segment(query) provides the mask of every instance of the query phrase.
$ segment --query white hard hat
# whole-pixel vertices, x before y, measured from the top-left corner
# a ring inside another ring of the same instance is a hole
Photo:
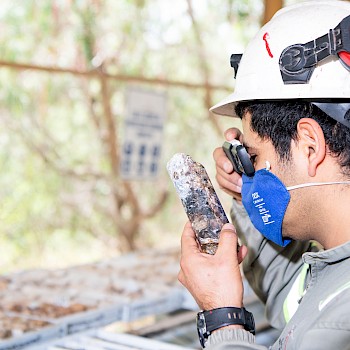
[[[236,65],[237,74],[234,93],[229,96],[211,108],[212,113],[223,115],[235,116],[234,107],[235,103],[240,101],[265,100],[302,99],[313,101],[322,109],[322,103],[336,99],[341,102],[347,102],[340,108],[347,111],[350,107],[350,2],[336,0],[320,1],[315,0],[286,7],[276,13],[269,23],[263,26],[248,46],[243,55],[233,55],[236,62],[231,61],[231,65]],[[341,112],[342,118],[346,114]]]

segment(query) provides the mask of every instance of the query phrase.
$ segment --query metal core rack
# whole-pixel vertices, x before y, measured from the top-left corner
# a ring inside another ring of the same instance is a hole
[[[100,262],[56,270],[31,270],[0,277],[0,350],[27,349],[47,350],[64,349],[68,350],[89,349],[100,350],[104,349],[137,350],[163,350],[198,349],[194,318],[197,306],[191,296],[177,281],[179,266],[179,250],[172,250],[139,252]],[[104,327],[118,322],[129,323],[151,315],[158,316],[158,325],[140,331],[138,335],[112,332]],[[267,325],[263,315],[263,308],[247,285],[245,291],[245,304],[254,312],[258,329],[266,329]],[[187,331],[187,338],[192,337],[194,341],[178,342]]]

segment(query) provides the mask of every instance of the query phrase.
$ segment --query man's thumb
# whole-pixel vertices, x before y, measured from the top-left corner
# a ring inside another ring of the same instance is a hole
[[[237,248],[238,240],[236,232],[236,230],[233,224],[229,223],[228,223],[223,226],[223,227],[220,234],[218,250],[217,250],[216,254],[225,256],[227,255],[231,256],[233,251],[237,254]]]

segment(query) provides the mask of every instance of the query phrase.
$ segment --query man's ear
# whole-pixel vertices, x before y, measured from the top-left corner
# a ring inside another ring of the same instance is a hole
[[[310,118],[301,118],[297,125],[298,139],[298,145],[300,149],[307,158],[308,164],[308,172],[309,176],[314,177],[316,174],[318,166],[322,163],[326,156],[326,145],[325,141],[324,134],[319,124],[314,120]]]

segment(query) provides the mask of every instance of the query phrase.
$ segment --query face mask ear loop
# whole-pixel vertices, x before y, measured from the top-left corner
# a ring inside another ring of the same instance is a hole
[[[270,171],[271,167],[271,165],[269,161],[265,161],[266,166],[265,170],[266,168],[266,171]]]
[[[345,184],[350,185],[350,181],[340,181],[336,182],[311,183],[307,183],[293,186],[289,186],[285,188],[289,191],[301,188],[308,187],[317,186],[328,185],[341,184]]]

